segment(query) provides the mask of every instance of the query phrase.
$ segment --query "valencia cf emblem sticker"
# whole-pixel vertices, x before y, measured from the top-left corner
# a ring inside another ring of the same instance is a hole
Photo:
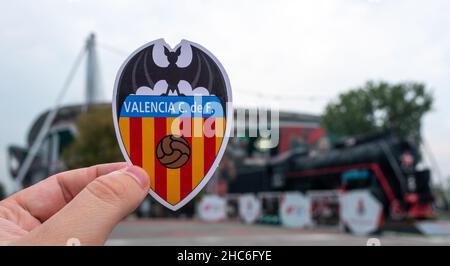
[[[215,56],[199,44],[184,40],[173,48],[161,38],[142,46],[130,55],[120,68],[115,81],[112,105],[114,126],[121,151],[127,162],[143,168],[150,177],[150,194],[159,202],[171,210],[177,210],[189,202],[207,183],[216,169],[224,153],[230,133],[233,116],[231,89],[227,74]]]

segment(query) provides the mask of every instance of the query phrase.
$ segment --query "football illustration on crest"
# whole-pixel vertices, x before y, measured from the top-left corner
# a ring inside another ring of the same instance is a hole
[[[181,136],[167,135],[166,137],[162,138],[157,147],[156,152],[157,157],[159,160],[159,162],[168,168],[176,169],[181,167],[189,160],[190,152],[190,146],[188,142]]]
[[[200,45],[183,39],[178,45],[172,48],[162,38],[145,45],[134,52],[124,63],[117,74],[112,104],[114,124],[119,145],[127,162],[141,167],[149,174],[151,187],[149,193],[160,203],[172,210],[176,210],[188,203],[207,183],[216,169],[225,150],[228,139],[232,117],[231,90],[228,78],[219,61],[208,51]]]

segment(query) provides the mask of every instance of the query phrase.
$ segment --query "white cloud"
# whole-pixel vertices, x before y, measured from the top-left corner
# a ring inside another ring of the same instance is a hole
[[[205,96],[210,95],[208,90],[206,88],[202,87],[192,88],[189,82],[185,81],[186,80],[181,80],[180,82],[179,80],[178,86],[180,93],[185,95],[188,96]]]
[[[168,95],[177,95],[177,91],[168,91],[168,83],[164,80],[159,80],[155,85],[154,89],[146,86],[142,86],[137,89],[136,95],[151,95],[155,96],[164,94],[168,93]],[[181,80],[178,84],[178,88],[180,93],[187,96],[205,96],[210,95],[208,90],[203,87],[192,88],[189,82],[185,81],[186,80]]]
[[[153,89],[149,87],[143,86],[137,89],[136,94],[137,95],[152,95],[156,96],[157,95],[161,95],[165,93],[167,93],[168,85],[166,81],[165,80],[161,80],[157,82],[156,83]]]

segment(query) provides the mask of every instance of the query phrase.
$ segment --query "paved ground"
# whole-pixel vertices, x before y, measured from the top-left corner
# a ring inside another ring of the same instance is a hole
[[[106,245],[232,245],[260,245],[264,246],[283,245],[312,245],[316,246],[337,245],[366,245],[368,237],[355,236],[347,234],[341,233],[335,228],[308,230],[288,229],[277,226],[261,225],[247,225],[237,222],[216,223],[212,224],[198,221],[188,220],[183,221],[177,220],[141,220],[127,221],[122,223],[114,230],[112,235]],[[450,236],[431,237],[427,237],[419,235],[413,235],[397,234],[388,232],[380,236],[374,236],[380,239],[382,245],[450,245]]]

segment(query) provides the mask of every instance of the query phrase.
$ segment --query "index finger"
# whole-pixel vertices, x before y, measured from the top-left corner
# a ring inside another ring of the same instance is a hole
[[[98,177],[123,168],[124,168],[128,165],[124,162],[117,163],[103,164],[72,170],[56,174],[40,182],[13,195],[10,199],[14,201],[36,218],[42,222],[46,220],[61,209],[69,202],[85,187],[93,180]]]

